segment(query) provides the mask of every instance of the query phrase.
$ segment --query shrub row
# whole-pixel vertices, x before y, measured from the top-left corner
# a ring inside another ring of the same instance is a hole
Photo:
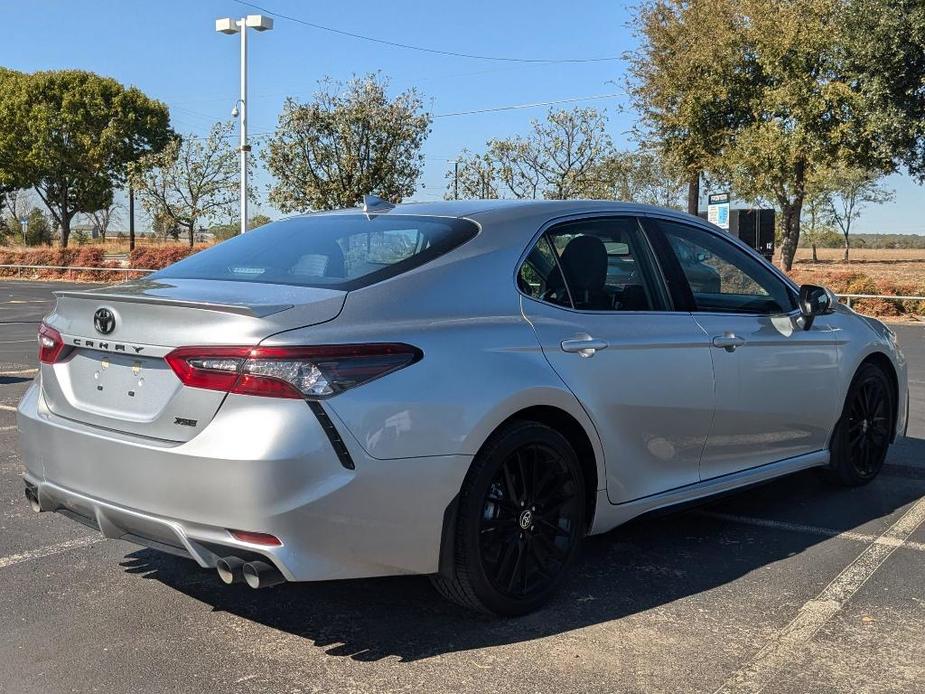
[[[170,246],[138,246],[130,252],[129,257],[130,267],[153,269],[160,269],[169,265],[205,248],[205,244],[193,247],[177,245]]]
[[[0,277],[18,277],[36,279],[64,279],[78,281],[117,282],[139,276],[132,273],[106,271],[109,268],[124,267],[119,261],[106,261],[103,247],[83,247],[69,248],[0,249],[0,265],[42,265],[81,268],[100,268],[89,270],[48,269],[34,269],[0,268]],[[163,247],[138,247],[130,253],[128,267],[144,269],[160,269],[206,247],[200,246],[193,248],[178,245]]]
[[[799,283],[823,284],[839,294],[869,294],[903,296],[925,296],[925,283],[904,283],[882,278],[875,278],[856,270],[844,268],[837,269],[815,269],[811,271],[795,269],[789,274]],[[882,317],[925,316],[925,301],[873,299],[852,299],[851,306],[860,313]]]

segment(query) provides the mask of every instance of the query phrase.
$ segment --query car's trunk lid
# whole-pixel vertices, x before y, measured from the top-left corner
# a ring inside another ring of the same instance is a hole
[[[178,346],[253,345],[279,331],[326,322],[338,316],[347,293],[329,289],[228,281],[188,280],[144,280],[108,288],[57,292],[57,307],[44,321],[59,332],[70,351],[58,364],[42,364],[42,389],[49,407],[57,415],[103,428],[176,442],[189,441],[213,418],[225,397],[222,392],[183,386],[163,357]],[[112,330],[103,334],[93,320],[97,310],[107,309],[115,321]]]

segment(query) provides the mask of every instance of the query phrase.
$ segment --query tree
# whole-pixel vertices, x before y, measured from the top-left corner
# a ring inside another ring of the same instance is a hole
[[[831,191],[825,198],[827,218],[839,229],[844,238],[844,262],[849,262],[850,235],[852,224],[860,215],[863,208],[871,204],[882,204],[893,199],[894,191],[883,188],[879,174],[858,169],[842,168],[833,173]]]
[[[120,217],[120,212],[121,206],[115,203],[112,203],[87,215],[89,223],[91,223],[103,242],[106,243],[106,237],[109,229]]]
[[[161,152],[144,156],[133,169],[131,180],[149,214],[156,220],[160,220],[164,230],[179,228],[187,232],[190,246],[194,245],[195,233],[203,222],[233,215],[239,192],[238,153],[229,144],[233,128],[232,123],[216,123],[205,140],[195,137],[175,138]]]
[[[230,239],[239,234],[240,230],[238,224],[234,223],[227,223],[225,224],[214,225],[207,230],[213,234],[215,240],[219,242]],[[267,216],[259,213],[250,219],[248,225],[248,229],[255,229],[273,221]]]
[[[710,169],[741,123],[748,121],[750,104],[755,83],[755,66],[749,55],[744,19],[739,10],[739,0],[645,0],[639,10],[635,30],[641,46],[629,55],[628,90],[635,100],[642,124],[638,134],[646,150],[656,150],[675,172],[672,177],[685,177],[688,182],[687,209],[692,215],[698,212],[701,174]]]
[[[28,190],[14,188],[4,192],[0,192],[0,240],[9,240],[14,241],[16,235],[20,234],[22,240],[20,219],[32,208],[32,200]]]
[[[925,182],[925,97],[922,80],[925,73],[925,4],[919,0],[847,0],[842,20],[846,35],[846,45],[843,53],[845,78],[862,99],[870,124],[870,130],[879,135],[872,145],[881,157],[894,160],[897,165],[906,167],[911,175],[921,182]]]
[[[606,131],[607,116],[592,108],[577,108],[572,110],[550,111],[544,121],[532,121],[529,136],[489,140],[485,154],[475,155],[465,149],[459,158],[459,176],[454,169],[449,176],[446,198],[454,196],[458,181],[461,197],[496,197],[566,199],[582,196],[590,187],[592,171],[612,153],[612,143]]]
[[[49,211],[60,230],[61,246],[67,247],[72,219],[79,213],[89,213],[112,204],[113,184],[124,177],[127,166],[144,152],[155,151],[164,145],[171,133],[167,106],[151,99],[135,88],[126,88],[114,80],[77,69],[0,76],[0,117],[5,133],[0,139],[0,178],[5,184],[20,188],[33,187]]]
[[[38,207],[33,207],[27,216],[27,226],[26,224],[25,234],[20,226],[20,232],[23,237],[24,244],[28,246],[47,245],[52,245],[53,236],[51,226],[45,214]]]
[[[421,99],[413,88],[391,99],[387,96],[388,81],[374,73],[361,78],[354,78],[345,85],[326,78],[311,103],[299,103],[291,98],[286,100],[276,131],[268,142],[263,156],[267,167],[276,180],[270,191],[269,200],[283,212],[338,208],[355,205],[363,195],[372,193],[396,202],[412,194],[423,167],[422,146],[430,130],[431,116],[423,112]]]
[[[912,146],[891,135],[909,119],[906,112],[922,106],[920,72],[900,78],[905,87],[917,85],[905,111],[884,103],[876,107],[877,96],[889,102],[899,88],[884,75],[879,90],[864,83],[866,74],[879,72],[869,64],[881,49],[862,45],[870,40],[858,26],[878,22],[896,9],[891,5],[858,0],[654,0],[646,16],[672,40],[651,40],[649,31],[642,56],[678,69],[640,80],[644,116],[655,143],[671,152],[700,152],[705,158],[691,156],[687,161],[700,160],[711,175],[732,185],[737,197],[752,201],[769,198],[779,207],[781,220],[781,264],[790,270],[799,239],[803,207],[812,180],[833,169],[848,167],[881,174],[895,170],[902,148]],[[701,47],[691,55],[689,73],[675,60],[687,45]],[[692,18],[711,13],[718,19],[706,30]],[[638,55],[633,69],[646,78],[648,74]],[[690,103],[701,104],[708,114],[699,116]],[[850,18],[867,10],[873,12],[873,18]],[[710,44],[721,48],[719,56],[711,52]]]
[[[497,187],[497,173],[495,169],[496,164],[493,157],[486,153],[480,154],[474,153],[464,148],[453,164],[453,168],[447,172],[447,189],[444,195],[445,199],[478,199],[495,199],[500,197]]]
[[[674,167],[670,166],[659,152],[636,151],[632,152],[616,152],[606,157],[589,172],[586,186],[581,192],[582,197],[597,199],[611,199],[681,209],[685,208],[688,183],[683,175],[679,176]]]

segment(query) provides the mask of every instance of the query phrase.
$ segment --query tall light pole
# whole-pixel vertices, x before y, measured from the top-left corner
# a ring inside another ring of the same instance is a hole
[[[232,114],[238,116],[239,120],[240,142],[240,234],[247,232],[248,214],[248,174],[247,170],[250,147],[247,140],[247,29],[252,28],[260,32],[273,29],[273,19],[262,15],[249,15],[237,20],[230,18],[217,19],[215,23],[215,31],[226,34],[240,34],[240,99]]]

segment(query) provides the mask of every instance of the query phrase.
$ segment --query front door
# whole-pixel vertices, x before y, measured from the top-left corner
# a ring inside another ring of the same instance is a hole
[[[713,368],[707,335],[688,312],[674,313],[653,255],[637,220],[631,217],[597,218],[567,222],[554,227],[541,237],[518,273],[524,316],[531,322],[549,363],[583,405],[601,437],[605,458],[608,497],[615,504],[698,482],[700,458],[713,417]]]
[[[701,463],[702,480],[825,449],[830,428],[840,406],[832,390],[837,381],[837,358],[834,334],[824,319],[817,320],[807,332],[798,324],[793,292],[770,268],[717,232],[677,222],[661,220],[657,222],[691,289],[695,319],[709,338],[716,381],[716,414]]]

